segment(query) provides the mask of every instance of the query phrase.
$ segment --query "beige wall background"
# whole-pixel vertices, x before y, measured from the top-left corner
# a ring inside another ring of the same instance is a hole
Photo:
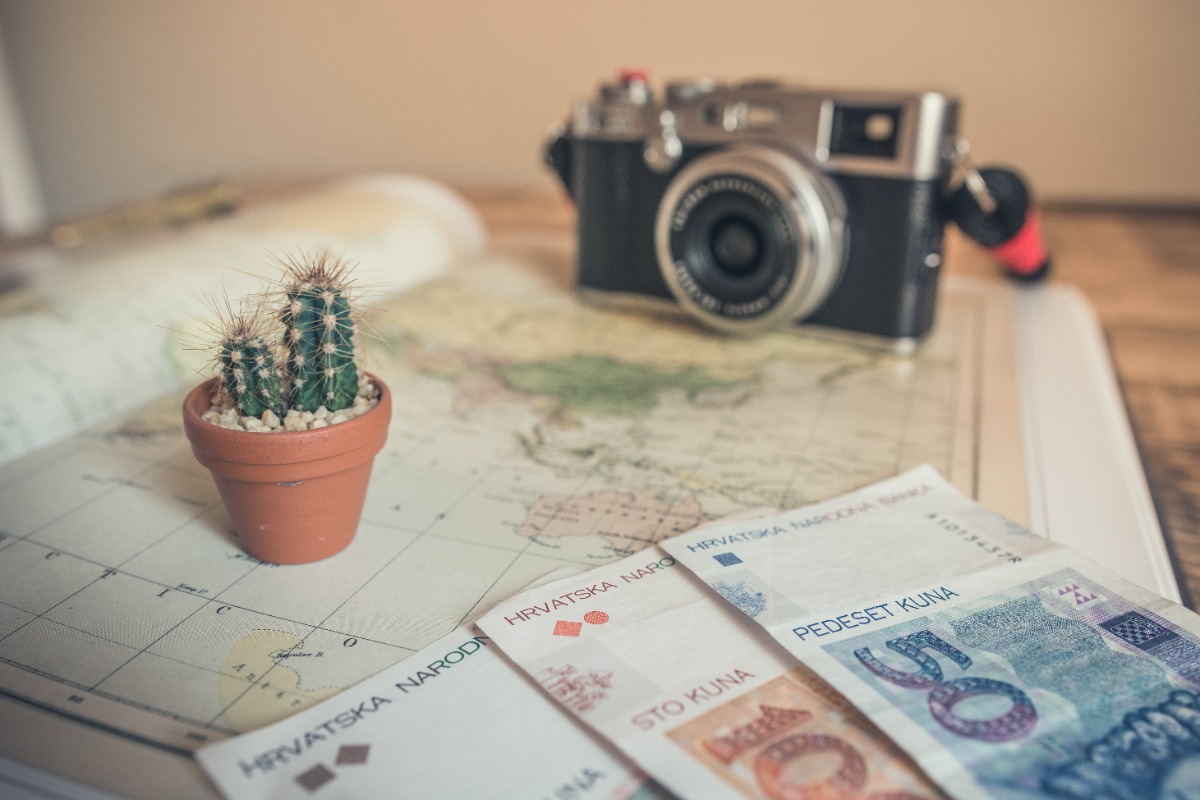
[[[964,129],[981,161],[1015,164],[1030,177],[1043,201],[1200,205],[1200,3],[1189,0],[912,0],[908,2],[743,0],[607,0],[603,2],[445,0],[419,3],[374,1],[116,0],[88,3],[59,0],[2,0],[0,33],[46,209],[56,219],[193,181],[219,177],[246,180],[311,177],[384,168],[419,173],[457,185],[526,187],[551,183],[539,155],[545,129],[565,116],[571,101],[623,66],[644,66],[657,78],[778,76],[820,85],[944,89],[964,99]]]

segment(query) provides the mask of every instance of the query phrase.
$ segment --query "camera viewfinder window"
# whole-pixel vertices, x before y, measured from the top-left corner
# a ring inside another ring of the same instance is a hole
[[[849,155],[882,158],[895,158],[900,127],[901,109],[897,107],[864,107],[836,106],[834,113],[830,151],[833,155]]]

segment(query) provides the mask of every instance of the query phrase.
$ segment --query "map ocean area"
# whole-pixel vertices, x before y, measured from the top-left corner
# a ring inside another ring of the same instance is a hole
[[[746,526],[686,534],[663,543],[665,548],[846,696],[910,754],[945,791],[959,798],[1183,797],[1197,785],[1197,692],[1200,688],[1200,618],[1184,608],[1129,584],[1079,555],[1040,539],[968,499],[925,467],[840,498],[757,522],[789,531],[773,538],[721,537]],[[863,508],[864,512],[800,532],[787,523],[847,508]],[[808,573],[830,577],[818,588],[804,578]],[[880,497],[905,497],[885,509],[875,504]]]
[[[972,492],[1023,508],[1021,457],[1011,415],[993,405],[1012,395],[1010,363],[986,369],[983,359],[1010,336],[1007,292],[948,287],[936,331],[913,358],[795,330],[750,339],[722,337],[690,324],[581,305],[570,285],[545,278],[519,259],[494,254],[457,266],[449,276],[374,303],[367,366],[393,386],[394,416],[387,445],[377,458],[359,532],[350,548],[324,563],[283,568],[256,562],[239,550],[210,478],[192,457],[180,429],[179,396],[171,395],[0,467],[0,688],[49,732],[42,738],[0,732],[0,751],[55,769],[62,764],[43,743],[66,728],[100,731],[123,752],[181,753],[283,719],[375,674],[475,618],[529,582],[564,565],[585,569],[617,561],[709,520],[752,507],[784,508],[832,495],[928,460]],[[119,788],[137,796],[136,780]]]

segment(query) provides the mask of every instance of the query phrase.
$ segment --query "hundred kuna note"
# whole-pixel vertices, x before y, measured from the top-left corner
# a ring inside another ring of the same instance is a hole
[[[876,800],[931,800],[942,796],[900,751],[838,693],[750,625],[661,550],[650,548],[616,563],[531,590],[498,605],[478,622],[479,627],[557,702],[610,741],[662,785],[683,798],[869,798]]]
[[[952,796],[964,798],[1174,799],[1200,796],[1200,618],[1188,610],[1126,582],[1079,555],[1041,540],[962,495],[926,466],[843,497],[748,524],[732,523],[666,540],[664,548],[836,688],[900,745]]]

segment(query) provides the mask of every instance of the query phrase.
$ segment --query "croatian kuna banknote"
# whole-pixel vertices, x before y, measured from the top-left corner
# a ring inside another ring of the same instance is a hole
[[[487,638],[470,626],[463,626],[368,680],[277,723],[199,750],[196,758],[227,799],[326,798],[530,798],[550,800],[669,800],[667,793],[545,697],[541,691],[504,660]]]
[[[1194,613],[1122,580],[1078,554],[1046,543],[963,496],[926,466],[846,496],[772,517],[691,532],[663,542],[664,548],[847,697],[910,754],[950,795],[965,798],[1200,798],[1200,623]]]
[[[666,554],[652,547],[618,562],[526,592],[496,607],[477,622],[479,628],[561,705],[614,744],[666,788],[684,798],[871,798],[875,800],[912,800],[942,796],[899,751],[837,693],[759,631]]]

